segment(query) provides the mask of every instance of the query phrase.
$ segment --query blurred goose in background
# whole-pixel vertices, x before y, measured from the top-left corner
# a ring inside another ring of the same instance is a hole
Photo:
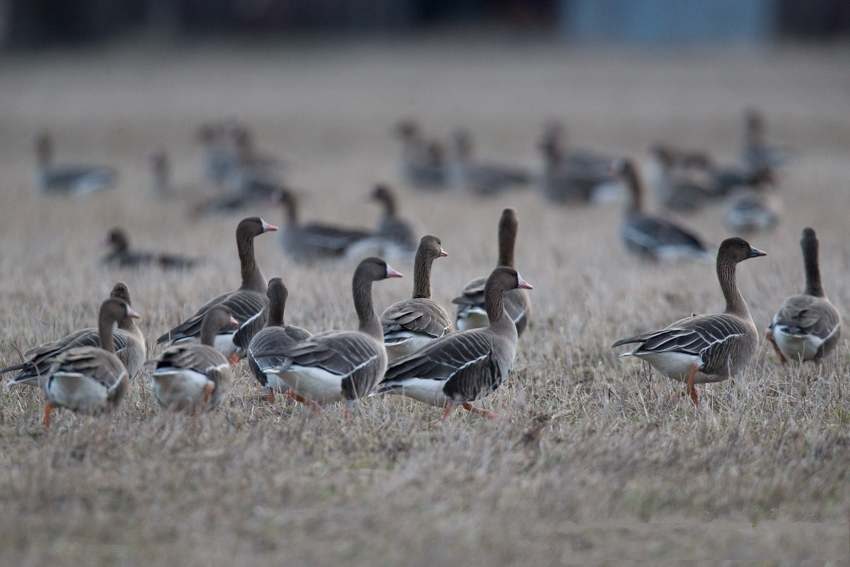
[[[601,174],[610,181],[609,167],[613,157],[593,150],[572,147],[569,143],[566,126],[559,120],[549,120],[544,125],[539,146],[541,148],[553,147],[557,149],[562,162],[572,169],[582,171],[591,171]]]
[[[265,326],[267,315],[267,283],[256,261],[254,250],[254,238],[264,233],[279,230],[276,226],[270,224],[258,217],[249,217],[240,222],[236,230],[236,240],[241,268],[241,286],[237,290],[223,294],[207,302],[193,315],[157,339],[158,344],[169,342],[198,342],[204,317],[208,311],[217,306],[225,306],[240,325],[235,331],[227,330],[218,334],[214,341],[214,346],[234,363],[238,361],[240,354],[246,350],[252,337]]]
[[[659,199],[664,207],[674,211],[690,213],[700,209],[721,196],[714,189],[714,185],[710,176],[704,168],[696,168],[687,160],[687,156],[677,156],[669,147],[662,145],[657,145],[652,147],[652,153],[657,170],[656,189]]]
[[[382,206],[382,216],[376,231],[369,237],[361,240],[350,246],[346,252],[346,256],[359,260],[369,256],[376,256],[388,259],[409,260],[416,253],[416,239],[413,228],[409,222],[399,216],[397,195],[389,186],[382,184],[377,184],[369,197]]]
[[[150,266],[154,266],[164,269],[176,269],[187,270],[196,266],[201,260],[178,255],[136,251],[131,249],[128,235],[124,229],[116,227],[110,230],[107,236],[107,244],[110,248],[110,252],[103,258],[102,262],[109,266],[125,268],[138,268]]]
[[[440,239],[431,235],[421,237],[414,264],[414,277],[412,298],[397,302],[386,309],[381,316],[385,348],[390,362],[411,354],[419,350],[431,342],[453,331],[453,325],[450,317],[444,308],[431,299],[431,270],[434,259],[449,256],[442,247]]]
[[[487,327],[489,323],[486,306],[486,277],[479,277],[467,283],[460,296],[453,299],[453,303],[457,305],[456,324],[457,329],[462,331],[471,329]],[[504,266],[515,268],[514,259],[514,254],[518,228],[518,220],[515,210],[511,208],[505,208],[501,216],[498,227],[498,240],[499,256],[497,266]],[[531,301],[527,292],[522,289],[508,291],[504,300],[507,312],[516,325],[518,334],[521,336],[528,324],[531,314]]]
[[[818,252],[819,244],[815,231],[810,228],[805,228],[802,234],[801,245],[804,262],[806,282],[804,294],[788,297],[773,318],[767,332],[767,338],[783,365],[787,360],[804,361],[818,361],[833,351],[839,340],[841,331],[841,315],[827,297],[821,281]]]
[[[8,383],[9,387],[20,385],[37,385],[39,377],[47,374],[52,364],[58,356],[74,348],[87,347],[101,347],[99,328],[91,327],[78,330],[61,338],[38,346],[24,353],[24,361],[19,364],[0,369],[0,374],[18,371],[15,377]],[[144,364],[146,356],[146,344],[144,335],[136,324],[134,312],[127,312],[131,314],[117,319],[117,328],[112,331],[113,347],[115,354],[127,369],[129,377],[134,377]],[[111,291],[110,298],[125,302],[128,306],[132,306],[129,290],[125,283],[119,281]]]
[[[762,113],[753,107],[744,111],[744,130],[742,150],[742,160],[750,171],[757,171],[765,169],[773,169],[785,165],[791,156],[791,152],[787,148],[771,145],[767,142],[766,127],[766,121]]]
[[[265,399],[273,402],[275,393],[287,391],[288,387],[275,373],[266,374],[266,369],[278,367],[286,362],[284,357],[274,354],[257,354],[261,353],[275,353],[287,346],[309,338],[311,333],[299,327],[285,324],[284,315],[288,295],[288,291],[281,278],[272,278],[268,284],[267,296],[269,300],[269,313],[266,327],[259,332],[252,338],[247,351],[247,356],[250,368],[255,377],[265,390]]]
[[[231,176],[237,162],[235,145],[231,133],[231,129],[227,123],[221,122],[211,122],[202,125],[198,130],[197,138],[201,145],[204,153],[204,176],[215,188],[222,188]]]
[[[451,167],[452,182],[457,186],[475,194],[486,195],[494,195],[508,190],[525,187],[531,182],[532,176],[526,168],[503,164],[482,162],[476,159],[471,134],[466,130],[457,130],[453,137],[454,149]]]
[[[677,321],[663,329],[620,340],[613,344],[612,348],[630,344],[638,344],[635,349],[620,356],[624,357],[633,356],[646,361],[660,372],[670,378],[687,384],[687,392],[695,405],[700,405],[696,385],[726,380],[743,370],[758,346],[758,332],[747,305],[736,284],[736,265],[744,260],[764,256],[765,253],[753,247],[743,239],[735,237],[724,240],[719,249],[716,263],[717,277],[726,302],[724,313],[708,315],[693,315]]]
[[[279,192],[279,199],[285,210],[286,224],[281,233],[281,241],[285,252],[296,261],[309,262],[325,259],[338,258],[345,256],[351,247],[356,243],[372,236],[372,233],[366,230],[338,227],[326,224],[315,223],[301,224],[299,217],[299,211],[297,198],[294,192],[288,189],[284,189]]]
[[[153,183],[152,184],[153,194],[157,197],[165,199],[174,197],[175,193],[172,183],[172,172],[171,163],[167,153],[163,150],[159,150],[150,155],[150,163]]]
[[[38,376],[38,382],[45,395],[43,422],[44,428],[49,428],[52,411],[57,408],[65,408],[78,413],[95,414],[113,409],[121,400],[126,390],[129,379],[128,370],[116,354],[113,328],[116,322],[128,318],[138,318],[139,314],[123,301],[110,297],[100,307],[98,319],[98,331],[100,346],[84,346],[72,348],[61,352],[46,373]]]
[[[280,365],[265,369],[266,375],[276,375],[269,378],[269,383],[281,381],[288,385],[287,396],[309,406],[315,411],[320,411],[321,405],[338,401],[345,401],[347,414],[355,401],[368,395],[383,376],[388,361],[383,342],[383,334],[379,318],[373,309],[372,292],[372,282],[403,276],[379,258],[369,258],[362,261],[355,270],[352,282],[353,299],[359,322],[358,331],[330,331],[314,335],[304,340],[274,348],[269,352],[259,351],[254,354],[258,357],[274,356],[284,359]]]
[[[730,198],[725,217],[725,225],[732,233],[747,234],[770,230],[778,224],[782,213],[782,202],[774,185],[770,181],[764,180],[759,187],[738,192]]]
[[[379,394],[402,394],[424,403],[444,408],[442,419],[447,418],[457,405],[471,412],[488,417],[496,417],[494,413],[475,407],[472,403],[492,393],[507,379],[515,359],[518,336],[516,326],[506,310],[505,294],[516,291],[534,289],[512,267],[497,267],[488,278],[485,286],[486,308],[489,323],[486,328],[465,331],[447,335],[431,342],[421,350],[391,364],[377,390]]]
[[[72,196],[81,196],[113,188],[117,182],[118,176],[116,169],[102,166],[77,164],[55,164],[52,137],[46,132],[42,132],[36,137],[37,180],[43,192],[50,194],[60,194]]]
[[[630,196],[621,226],[620,234],[627,250],[642,258],[657,261],[669,261],[685,259],[706,259],[708,252],[701,239],[693,233],[670,221],[644,213],[643,209],[644,189],[636,164],[630,158],[615,161],[612,167],[615,173],[621,177],[629,190]]]
[[[555,137],[545,134],[539,145],[543,158],[544,167],[541,182],[544,197],[553,202],[561,204],[568,203],[581,203],[585,204],[599,199],[599,195],[606,188],[617,181],[610,172],[610,161],[602,167],[598,163],[581,159],[571,160],[566,157],[559,143]]]
[[[448,185],[448,169],[443,148],[438,142],[426,140],[418,123],[409,119],[398,121],[394,129],[394,133],[401,145],[401,166],[400,170],[402,178],[414,188],[423,189],[445,189]]]
[[[175,411],[195,411],[215,407],[219,403],[224,389],[233,377],[228,360],[223,354],[214,348],[216,337],[227,331],[236,328],[239,324],[227,308],[220,305],[209,310],[204,316],[200,331],[200,344],[183,343],[170,346],[157,358],[152,380],[154,397],[162,408]]]

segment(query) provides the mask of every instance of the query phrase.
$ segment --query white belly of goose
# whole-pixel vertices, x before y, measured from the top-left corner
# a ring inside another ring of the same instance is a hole
[[[684,353],[672,352],[664,352],[660,353],[638,353],[633,355],[646,361],[657,370],[669,378],[680,381],[686,380],[688,373],[695,364],[699,368],[702,364],[702,360],[699,356]]]
[[[237,351],[237,348],[233,341],[235,333],[216,334],[214,341],[213,348],[221,353],[226,357],[228,357]],[[174,344],[183,344],[190,343],[199,344],[199,337],[189,337],[174,342]]]
[[[108,390],[104,385],[83,374],[74,373],[56,372],[49,380],[47,391],[47,398],[53,403],[71,410],[84,413],[94,413],[102,410],[106,407]]]
[[[792,360],[800,360],[807,361],[815,358],[824,341],[819,337],[809,334],[795,334],[789,331],[788,327],[781,325],[776,325],[773,329],[773,338],[780,350],[787,359]]]
[[[152,375],[154,395],[162,407],[172,407],[198,403],[203,397],[205,388],[212,383],[205,374],[193,370],[172,368],[161,368]]]
[[[463,331],[487,327],[489,324],[489,319],[485,310],[478,307],[469,307],[458,313],[456,325],[459,331]]]
[[[320,404],[330,403],[342,400],[343,396],[341,385],[343,377],[319,368],[297,366],[293,365],[283,372],[277,372],[279,378],[285,385],[297,393]],[[266,376],[277,371],[271,370],[266,370]]]
[[[451,400],[444,393],[443,388],[446,384],[445,381],[439,380],[415,378],[410,378],[403,381],[400,388],[391,390],[387,393],[394,394],[401,394],[423,403],[435,406],[442,407]]]

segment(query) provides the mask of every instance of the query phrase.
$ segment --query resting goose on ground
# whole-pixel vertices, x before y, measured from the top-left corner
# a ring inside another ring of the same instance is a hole
[[[806,284],[804,293],[787,298],[773,318],[766,335],[783,365],[787,360],[804,361],[819,361],[833,351],[838,342],[841,331],[841,315],[827,297],[821,281],[818,253],[819,243],[814,230],[806,227],[802,234],[801,245],[805,268]]]
[[[104,264],[124,268],[136,268],[153,265],[163,269],[191,269],[199,263],[198,259],[173,254],[145,252],[131,250],[129,238],[125,230],[116,227],[111,229],[107,236],[107,243],[111,250],[102,260]]]
[[[507,377],[514,363],[518,337],[516,327],[506,311],[505,294],[518,289],[526,290],[533,289],[512,267],[497,267],[488,278],[485,288],[486,303],[489,323],[488,327],[451,334],[431,342],[420,351],[391,364],[378,388],[377,393],[396,393],[405,395],[422,402],[444,408],[444,420],[458,404],[468,411],[495,418],[494,413],[474,407],[471,403],[495,391]]]
[[[557,141],[544,137],[539,146],[543,157],[544,167],[541,183],[544,197],[553,202],[561,204],[568,203],[588,203],[594,200],[596,192],[601,188],[616,181],[610,172],[609,161],[603,168],[597,164],[589,162],[571,161],[564,154]]]
[[[532,176],[525,168],[495,163],[480,162],[475,158],[473,142],[470,133],[465,130],[457,130],[453,136],[454,148],[451,173],[455,185],[475,194],[486,195],[494,195],[509,190],[526,186],[531,182]]]
[[[359,260],[369,256],[376,256],[388,259],[410,260],[416,252],[416,238],[412,227],[409,222],[399,216],[398,211],[397,197],[391,188],[383,184],[377,184],[369,197],[383,206],[382,217],[377,229],[372,236],[359,241],[350,246],[346,252],[346,256],[353,259]]]
[[[371,236],[370,231],[338,227],[317,223],[302,224],[300,220],[297,199],[292,191],[285,189],[279,192],[279,199],[286,212],[286,224],[281,234],[281,241],[285,252],[297,261],[307,262],[344,256],[354,244]]]
[[[711,178],[705,169],[696,170],[684,164],[678,166],[675,154],[665,146],[657,145],[652,148],[652,152],[658,172],[657,187],[658,197],[665,208],[680,212],[695,212],[722,195],[714,191],[714,185]]]
[[[595,171],[610,179],[609,168],[612,158],[597,151],[572,147],[569,143],[566,128],[560,120],[550,120],[544,126],[539,146],[543,148],[554,147],[558,149],[562,162],[574,170],[585,171]]]
[[[277,367],[285,363],[284,357],[272,355],[258,355],[258,353],[273,353],[284,347],[309,338],[311,333],[299,327],[284,324],[284,315],[288,292],[281,278],[272,278],[268,284],[269,314],[266,326],[252,338],[247,351],[249,365],[255,377],[266,391],[266,401],[273,401],[275,392],[287,391],[288,387],[275,373],[265,374],[266,369]]]
[[[265,324],[267,313],[266,281],[256,261],[254,251],[254,238],[267,232],[279,230],[276,226],[270,224],[258,217],[249,217],[241,221],[236,230],[236,241],[241,267],[241,285],[239,289],[221,295],[204,304],[196,313],[157,339],[158,344],[169,342],[198,341],[204,316],[212,308],[218,306],[226,307],[240,324],[238,330],[217,335],[214,344],[215,348],[224,354],[233,362],[237,361],[239,356],[248,346],[251,339]]]
[[[456,322],[457,329],[462,331],[479,328],[487,327],[489,323],[487,315],[485,288],[487,277],[479,277],[467,283],[460,296],[455,298],[452,302],[457,305]],[[499,223],[498,234],[499,257],[497,266],[515,267],[514,262],[514,253],[518,227],[518,220],[514,209],[508,208],[503,210]],[[505,299],[505,305],[509,315],[516,325],[518,334],[522,335],[529,321],[531,312],[531,301],[527,292],[521,288],[507,292]]]
[[[430,142],[425,139],[418,124],[411,120],[402,120],[395,127],[394,132],[401,145],[401,177],[412,186],[418,189],[445,189],[448,185],[448,170],[443,149],[439,143],[434,141]]]
[[[745,367],[758,346],[758,333],[746,303],[737,286],[735,274],[737,264],[750,258],[765,256],[765,253],[753,247],[743,239],[735,237],[724,240],[718,251],[716,265],[717,277],[726,302],[724,313],[708,315],[693,315],[680,320],[663,329],[620,340],[613,344],[612,348],[629,344],[638,344],[637,348],[620,356],[634,356],[646,361],[668,378],[687,383],[687,391],[695,405],[700,405],[695,385],[721,381],[735,375]]]
[[[448,255],[441,245],[441,241],[436,236],[426,235],[420,241],[414,264],[413,297],[396,303],[386,309],[381,316],[384,340],[388,358],[390,362],[411,354],[419,350],[431,342],[453,331],[453,326],[449,315],[442,306],[431,300],[431,268],[434,260]]]
[[[229,330],[234,330],[239,324],[226,307],[216,306],[209,310],[204,316],[200,332],[200,344],[192,343],[181,343],[170,346],[158,357],[152,379],[154,396],[162,408],[176,411],[199,410],[217,406],[224,390],[232,377],[229,362],[214,346],[217,336]]]
[[[315,335],[302,341],[274,348],[269,352],[256,352],[256,357],[276,356],[284,360],[280,365],[264,370],[270,376],[269,382],[280,380],[288,386],[287,396],[311,406],[314,411],[319,411],[321,405],[338,401],[346,401],[346,413],[357,399],[367,396],[383,376],[387,362],[380,321],[374,310],[372,300],[372,282],[402,276],[379,258],[369,258],[362,261],[355,271],[352,284],[354,304],[359,320],[359,331],[331,331]]]
[[[643,212],[644,189],[635,163],[632,159],[616,160],[613,166],[614,171],[622,178],[629,190],[630,196],[621,226],[620,233],[627,250],[643,258],[658,261],[689,259],[707,259],[706,247],[698,236],[672,222]]]
[[[782,211],[782,201],[772,184],[766,183],[757,189],[746,190],[737,194],[731,198],[725,217],[725,225],[732,233],[747,234],[769,230],[775,227],[779,222]]]
[[[791,152],[786,148],[770,145],[766,138],[766,122],[762,113],[754,108],[745,110],[744,117],[744,131],[742,153],[742,160],[751,172],[766,169],[772,169],[782,166],[788,161]]]
[[[113,188],[117,181],[118,175],[115,169],[103,166],[74,164],[53,164],[53,157],[54,152],[52,140],[47,132],[43,132],[36,138],[36,150],[38,170],[37,179],[42,191],[49,194],[59,194],[75,196],[81,196]]]
[[[115,345],[113,341],[113,327],[117,321],[128,318],[138,318],[139,314],[123,301],[110,297],[101,306],[98,319],[98,331],[101,347],[87,346],[73,348],[64,351],[56,357],[48,371],[37,378],[45,396],[43,422],[44,428],[49,428],[51,413],[56,408],[65,408],[79,413],[94,414],[113,409],[122,398],[128,385],[129,375],[125,366],[115,353]]]
[[[46,374],[57,357],[70,349],[82,347],[100,347],[99,328],[90,327],[79,330],[54,341],[44,344],[29,350],[24,355],[25,359],[22,363],[1,369],[0,374],[14,371],[18,371],[15,377],[8,383],[8,387],[25,384],[37,386],[39,376]],[[124,317],[117,320],[118,326],[112,333],[115,353],[127,369],[130,378],[134,377],[144,364],[146,356],[146,347],[145,338],[133,317]],[[131,306],[129,290],[124,282],[119,282],[113,287],[109,298],[118,299]]]

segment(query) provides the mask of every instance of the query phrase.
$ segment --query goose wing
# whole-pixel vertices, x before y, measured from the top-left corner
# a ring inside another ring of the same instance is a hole
[[[102,385],[107,391],[107,398],[112,399],[123,394],[128,378],[127,370],[118,358],[113,354],[97,347],[77,347],[64,352],[56,358],[49,372],[48,381],[53,380],[55,374],[76,375],[84,376]]]
[[[261,316],[268,303],[268,298],[263,294],[249,290],[238,290],[217,297],[205,304],[192,316],[157,339],[158,344],[187,338],[198,337],[203,319],[206,314],[212,307],[220,305],[227,307],[240,325],[240,330],[248,324],[243,334],[242,339],[246,347],[252,335],[251,331],[256,332],[262,325],[258,326],[255,317]]]
[[[800,295],[787,298],[775,316],[771,324],[771,328],[778,325],[788,327],[790,331],[796,334],[812,335],[822,339],[826,339],[833,335],[840,325],[840,317],[838,312],[832,304],[820,298],[806,295]]]
[[[424,335],[435,338],[441,337],[452,329],[452,324],[448,315],[443,308],[430,299],[417,298],[399,302],[386,309],[382,316],[382,324],[385,337],[388,341],[394,335],[406,333],[412,333]]]
[[[191,344],[178,344],[170,347],[161,354],[156,365],[156,369],[171,368],[193,370],[200,373],[206,373],[208,369],[227,367],[229,362],[221,353],[212,348],[205,345]]]
[[[655,217],[644,215],[630,217],[624,225],[622,230],[623,238],[643,248],[654,249],[672,246],[692,248],[701,252],[706,252],[706,248],[699,237],[692,232],[670,221]]]
[[[303,226],[300,230],[303,241],[307,246],[329,250],[342,255],[353,243],[373,235],[369,231],[336,227],[315,223],[310,223]]]

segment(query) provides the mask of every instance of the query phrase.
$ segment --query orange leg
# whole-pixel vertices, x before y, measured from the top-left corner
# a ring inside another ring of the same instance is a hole
[[[320,405],[314,401],[304,397],[294,392],[290,388],[286,393],[287,398],[292,399],[305,405],[309,407],[314,415],[317,415],[321,413],[322,409]]]
[[[447,419],[455,409],[455,404],[451,402],[447,402],[444,407],[444,410],[441,416],[441,420],[443,421]]]
[[[235,353],[231,353],[228,357],[228,361],[229,361],[231,365],[236,365],[240,362],[240,358],[238,354],[234,352]]]
[[[470,402],[466,402],[461,405],[464,409],[474,414],[479,415],[488,419],[498,419],[499,415],[491,411],[475,407]]]
[[[695,407],[699,408],[699,399],[695,384],[695,378],[699,368],[695,365],[691,367],[691,368],[688,374],[687,381],[687,392],[695,406]]]
[[[771,330],[767,328],[766,333],[766,340],[770,343],[780,362],[783,365],[787,363],[787,359],[781,351],[776,343]]]
[[[273,389],[267,389],[266,391],[261,397],[262,400],[269,403],[274,403],[275,401],[275,393]]]
[[[49,429],[51,421],[51,415],[56,406],[50,402],[47,402],[44,407],[42,424],[45,429]]]

